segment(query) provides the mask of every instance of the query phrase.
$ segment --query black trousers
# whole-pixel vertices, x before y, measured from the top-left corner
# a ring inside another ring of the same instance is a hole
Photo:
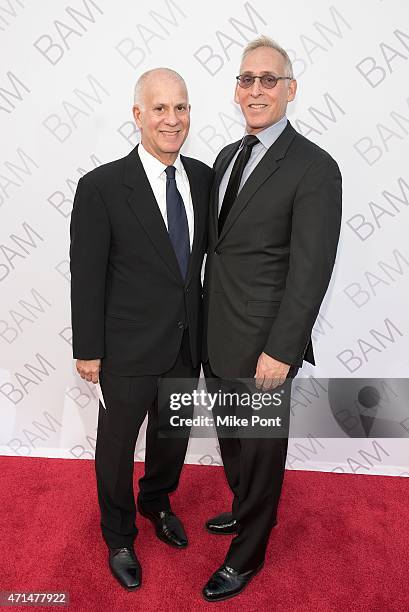
[[[133,488],[134,458],[135,447],[139,431],[147,413],[148,417],[145,451],[145,474],[139,481],[139,490],[138,501],[147,510],[170,510],[169,493],[177,488],[187,448],[189,432],[187,427],[182,438],[161,437],[160,433],[162,426],[158,409],[158,388],[166,378],[171,385],[173,379],[188,379],[194,388],[200,372],[200,367],[193,368],[190,355],[188,330],[183,335],[180,351],[172,368],[167,372],[159,376],[118,376],[105,371],[100,371],[100,382],[106,406],[106,411],[100,402],[95,457],[95,463],[98,497],[101,515],[101,527],[104,540],[111,547],[131,547],[138,532],[135,522],[136,518],[136,507]]]
[[[242,416],[246,411],[248,416],[253,412],[251,408],[245,411],[225,406],[215,405],[214,416],[226,478],[233,493],[232,513],[238,524],[238,533],[232,540],[224,562],[239,572],[250,571],[263,563],[270,534],[275,523],[283,482],[287,452],[290,409],[290,397],[292,380],[298,372],[298,367],[292,365],[284,384],[271,392],[280,393],[284,388],[280,413],[287,416],[286,424],[272,435],[267,428],[248,428],[235,433],[217,425],[217,415],[229,414]],[[204,366],[204,370],[208,392],[242,393],[247,388],[238,382],[224,380],[215,376],[208,361]],[[274,409],[265,409],[260,412],[260,417],[274,416]]]

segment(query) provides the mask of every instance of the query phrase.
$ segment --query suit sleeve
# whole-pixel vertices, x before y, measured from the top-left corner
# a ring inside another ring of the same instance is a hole
[[[325,156],[312,163],[298,185],[293,205],[289,265],[285,289],[278,314],[271,328],[264,352],[269,355],[287,364],[296,364],[301,363],[310,340],[311,332],[330,281],[335,260],[340,231],[342,196],[342,180],[338,165],[330,156]]]
[[[72,321],[73,355],[75,359],[91,360],[104,357],[104,311],[106,275],[110,243],[110,225],[108,215],[103,201],[95,185],[87,177],[83,177],[79,180],[74,200],[70,226],[71,314]]]

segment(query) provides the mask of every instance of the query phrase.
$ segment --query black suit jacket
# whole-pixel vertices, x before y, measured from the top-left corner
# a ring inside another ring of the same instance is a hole
[[[196,159],[180,156],[189,180],[194,210],[194,237],[186,281],[182,279],[175,254],[163,219],[149,182],[135,147],[126,157],[98,167],[81,178],[77,186],[71,219],[70,233],[71,301],[74,358],[85,359],[102,358],[102,369],[121,375],[161,374],[171,368],[176,359],[184,330],[188,327],[193,365],[200,363],[201,347],[202,303],[201,266],[207,243],[207,225],[209,192],[213,173],[209,167]]]
[[[205,305],[204,360],[209,359],[213,372],[222,378],[254,377],[258,357],[262,351],[285,363],[301,366],[304,359],[314,364],[311,331],[329,283],[335,259],[341,220],[341,175],[337,164],[329,154],[301,135],[289,123],[250,175],[239,194],[226,220],[220,237],[217,228],[217,212],[220,181],[241,142],[225,146],[214,163],[215,177],[210,206],[209,241],[204,288]]]

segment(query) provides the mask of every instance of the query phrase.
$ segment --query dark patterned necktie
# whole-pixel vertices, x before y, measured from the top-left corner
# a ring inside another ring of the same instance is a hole
[[[168,230],[169,236],[175,252],[183,279],[185,279],[187,271],[190,253],[189,230],[186,212],[182,197],[177,188],[175,177],[175,166],[169,166],[165,169],[166,177],[166,203]]]
[[[250,157],[252,149],[259,141],[257,137],[253,135],[248,135],[244,137],[243,143],[243,147],[236,159],[234,164],[232,170],[223,200],[218,220],[219,236],[221,232],[226,219],[237,197],[242,176],[246,165]]]

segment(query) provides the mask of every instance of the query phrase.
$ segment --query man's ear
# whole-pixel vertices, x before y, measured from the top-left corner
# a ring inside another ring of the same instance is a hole
[[[132,111],[133,111],[133,115],[138,128],[142,127],[141,126],[141,119],[142,109],[140,105],[134,105]]]
[[[293,78],[290,82],[288,89],[288,93],[287,100],[289,102],[294,100],[296,95],[297,87],[297,81],[294,79]]]
[[[240,86],[236,85],[235,90],[234,101],[238,104],[239,104],[238,91],[238,87]]]

